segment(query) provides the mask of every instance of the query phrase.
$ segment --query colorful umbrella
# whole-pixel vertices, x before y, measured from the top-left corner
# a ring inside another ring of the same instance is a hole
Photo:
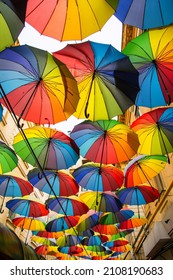
[[[171,11],[173,10],[173,4],[172,0],[166,0],[168,1],[160,0],[156,0],[152,1],[148,0],[143,0],[142,2],[137,0],[120,0],[118,4],[117,11],[116,9],[115,15],[122,23],[134,26],[144,30],[147,29],[155,28],[165,26],[170,24],[173,23],[173,15]],[[106,0],[108,3],[112,0]]]
[[[58,250],[58,251],[65,254],[73,255],[77,255],[83,252],[83,248],[78,245],[73,245],[75,246],[64,246],[60,247],[59,245]]]
[[[82,238],[84,239],[80,242],[84,245],[91,246],[95,246],[95,245],[99,246],[105,242],[109,241],[108,240],[108,237],[105,235],[93,235],[93,236]]]
[[[131,229],[139,227],[147,223],[147,219],[144,217],[134,217],[126,221],[120,223],[118,227],[120,229]]]
[[[0,51],[1,51],[7,47],[11,46],[17,39],[24,26],[24,25],[26,10],[27,1],[25,0],[21,0],[15,1],[11,0],[0,0],[0,24],[1,28],[0,37]]]
[[[95,211],[96,210],[90,210],[85,214],[81,215],[77,225],[76,226],[76,230],[80,232],[83,232],[87,230],[88,229],[89,229],[98,224],[98,220],[99,220],[100,213]]]
[[[44,245],[40,245],[38,246],[34,249],[35,251],[38,255],[53,255],[57,253],[58,251],[58,246]]]
[[[134,214],[134,212],[130,209],[126,208],[122,208],[121,210],[115,213],[111,212],[104,213],[100,216],[99,221],[100,224],[108,225],[111,224],[117,224],[123,221],[130,219]]]
[[[89,210],[88,206],[79,198],[76,196],[70,196],[68,197],[61,197],[51,198],[46,201],[46,204],[49,209],[56,212],[60,214],[65,214],[68,216],[73,216],[71,215],[78,216],[79,216],[88,212]]]
[[[138,118],[132,123],[131,128],[138,134],[140,145],[138,151],[140,154],[153,155],[164,155],[173,152],[173,108],[169,107],[165,107],[167,108],[158,108],[142,115]],[[168,163],[169,161],[169,156],[168,158]]]
[[[132,131],[128,126],[119,122],[115,120],[99,120],[101,121],[93,122],[89,121],[85,121],[75,126],[70,134],[71,137],[76,143],[80,149],[80,152],[83,157],[97,163],[109,164],[113,164],[118,163],[129,160],[133,156],[135,155],[137,150],[139,146],[138,135]]]
[[[57,170],[62,169],[66,169],[70,167],[76,163],[79,157],[79,149],[73,140],[68,136],[62,132],[55,129],[52,129],[48,127],[33,126],[35,127],[24,129],[23,131],[27,139],[23,139],[23,135],[19,133],[14,137],[13,147],[18,155],[25,161],[29,163],[34,166],[40,165],[44,169]]]
[[[129,241],[128,240],[124,238],[119,238],[121,239],[116,239],[118,240],[104,242],[103,245],[107,247],[112,250],[113,250],[113,247],[117,247],[122,246],[129,244]]]
[[[128,108],[134,104],[139,89],[138,82],[138,72],[132,65],[129,59],[129,57],[123,54],[112,46],[107,44],[103,44],[89,41],[78,44],[68,44],[65,48],[53,53],[53,55],[67,65],[67,66],[77,81],[80,95],[80,99],[75,113],[73,114],[78,118],[83,119],[87,118],[93,121],[100,120],[109,120],[116,116],[124,113]]]
[[[84,188],[87,189],[95,191],[114,191],[122,186],[124,178],[123,173],[121,170],[112,165],[102,165],[94,163],[86,163],[79,167],[74,170],[73,175],[78,184]]]
[[[4,142],[0,141],[0,174],[2,174],[11,171],[17,166],[18,160],[17,156],[13,150],[6,144]]]
[[[130,187],[139,185],[148,182],[150,185],[150,179],[151,179],[160,173],[165,167],[168,161],[167,157],[160,155],[155,155],[149,156],[143,155],[139,155],[130,161],[126,166],[124,170],[124,186],[126,187]]]
[[[56,242],[57,246],[63,247],[64,246],[74,246],[81,243],[81,242],[83,238],[84,237],[73,235],[65,235],[63,236],[58,238]]]
[[[131,229],[123,230],[119,229],[117,234],[107,235],[109,239],[109,241],[114,241],[120,238],[124,237],[129,234],[131,234],[134,230],[135,229]]]
[[[110,247],[113,249],[110,249],[114,252],[119,253],[124,253],[129,251],[132,250],[132,246],[129,244],[125,244],[127,245],[118,246]]]
[[[173,54],[173,25],[165,28],[157,29],[150,30],[143,33],[129,42],[126,46],[123,51],[124,54],[128,55],[132,63],[139,73],[139,80],[140,90],[137,96],[135,104],[138,106],[142,106],[152,108],[160,106],[164,106],[173,102],[173,83],[172,79],[173,67],[173,62],[172,58]]]
[[[26,17],[26,21],[37,30],[42,34],[56,39],[61,41],[78,40],[82,40],[95,32],[100,31],[109,18],[113,15],[117,6],[118,0],[115,0],[113,6],[111,6],[104,0],[94,0],[96,1],[88,0],[78,1],[70,0],[60,0],[56,1],[40,0],[36,2],[35,0],[30,0],[27,6]]]
[[[0,82],[2,90],[1,91],[0,102],[16,115],[19,116],[18,123],[21,118],[39,124],[52,124],[66,120],[69,117],[74,113],[79,99],[79,95],[77,87],[77,83],[65,65],[46,51],[26,45],[8,48],[0,53]]]
[[[54,239],[51,240],[47,238],[38,236],[31,236],[31,240],[37,243],[38,244],[50,246],[56,246],[56,240]]]
[[[40,202],[36,201],[38,200],[33,200],[29,199],[22,197],[24,198],[17,198],[9,200],[6,204],[6,207],[13,212],[23,216],[32,217],[39,217],[48,215],[49,212],[45,205]]]
[[[45,230],[45,224],[40,220],[32,218],[26,217],[17,217],[13,219],[12,218],[12,223],[18,227],[19,227],[23,230],[24,229],[33,231],[38,230],[40,231]]]
[[[41,174],[39,169],[35,168],[35,169],[29,171],[28,176],[27,174],[28,179],[33,186],[41,191],[50,194],[48,195],[65,196],[75,195],[79,190],[79,186],[76,181],[71,174],[61,170],[57,171],[49,170],[44,170],[44,175],[45,173],[46,178]],[[50,187],[51,184],[51,189]]]
[[[115,212],[119,211],[122,207],[122,204],[118,197],[113,193],[108,191],[106,192],[97,192],[89,191],[80,194],[79,197],[89,208],[99,212],[99,211],[104,212]]]
[[[33,186],[27,181],[21,178],[15,176],[9,175],[0,175],[0,195],[4,196],[13,197],[20,197],[28,195],[33,192]]]
[[[21,228],[23,232],[23,229],[26,229],[28,231],[25,239],[25,244],[27,244],[28,236],[29,236],[29,232],[33,230],[45,230],[45,224],[41,221],[37,219],[26,217],[17,217],[12,220],[12,223],[16,226]]]
[[[117,226],[115,225],[105,225],[99,224],[97,225],[93,227],[92,226],[92,230],[93,230],[101,235],[114,235],[118,233],[119,232]]]
[[[33,186],[27,181],[18,177],[9,175],[0,175],[0,195],[4,197],[3,198],[0,208],[0,212],[2,212],[2,209],[5,197],[20,197],[28,195],[33,192]]]
[[[147,204],[153,202],[157,199],[158,199],[160,195],[157,189],[154,188],[150,186],[144,185],[140,186],[137,186],[133,187],[123,188],[117,191],[117,193],[116,193],[120,200],[123,204],[132,205],[140,205]]]
[[[49,232],[45,230],[41,231],[34,231],[33,234],[35,236],[46,238],[48,239],[57,238],[61,237],[59,232]]]
[[[63,231],[70,228],[75,226],[78,222],[79,220],[79,216],[63,216],[65,217],[56,218],[52,220],[47,223],[45,229],[50,232],[56,232]]]

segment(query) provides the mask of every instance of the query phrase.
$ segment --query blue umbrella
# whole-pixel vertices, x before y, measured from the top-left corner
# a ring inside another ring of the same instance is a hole
[[[171,0],[166,0],[168,1],[162,0],[141,0],[143,1],[135,0],[120,0],[118,4],[118,6],[116,10],[115,15],[122,23],[130,25],[135,26],[141,29],[147,29],[156,28],[168,25],[172,23],[173,21],[173,12],[172,14],[173,6],[173,1]],[[107,0],[108,3],[111,0]]]
[[[5,197],[21,197],[27,195],[28,195],[33,192],[33,186],[27,181],[18,177],[9,175],[0,175],[0,195],[3,196],[3,199],[1,204],[0,211],[2,211],[2,209]]]
[[[50,194],[48,195],[66,196],[75,195],[79,190],[79,186],[73,176],[66,172],[62,170],[57,171],[49,170],[44,170],[44,175],[46,176],[42,176],[39,169],[35,168],[35,169],[29,171],[28,176],[27,174],[28,179],[33,186],[41,191]]]

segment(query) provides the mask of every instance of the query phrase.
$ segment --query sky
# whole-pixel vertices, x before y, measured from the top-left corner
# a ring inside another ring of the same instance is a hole
[[[79,43],[82,41],[77,41],[59,42],[59,41],[49,37],[41,35],[32,27],[28,24],[26,22],[26,24],[21,33],[19,36],[19,41],[20,45],[26,44],[31,46],[45,50],[51,52],[49,53],[54,52],[65,47],[68,43]],[[122,29],[122,23],[114,16],[112,16],[103,27],[102,30],[84,39],[83,41],[87,41],[88,40],[100,43],[110,44],[118,50],[121,51]],[[79,120],[72,116],[66,121],[62,122],[55,125],[51,125],[52,128],[55,128],[67,134],[73,129],[74,125],[84,120]]]

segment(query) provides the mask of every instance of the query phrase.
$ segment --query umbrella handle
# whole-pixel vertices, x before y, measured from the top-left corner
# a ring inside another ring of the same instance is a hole
[[[88,120],[90,114],[88,112],[87,114],[88,104],[88,100],[85,107],[85,116]]]
[[[24,124],[25,123],[20,124],[21,116],[17,119],[17,127],[19,128],[23,128]]]

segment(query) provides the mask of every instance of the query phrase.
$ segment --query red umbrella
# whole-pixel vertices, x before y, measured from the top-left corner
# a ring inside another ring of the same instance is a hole
[[[122,123],[115,120],[101,120],[96,122],[89,121],[85,121],[75,126],[70,134],[71,138],[75,141],[80,150],[80,154],[87,159],[97,163],[106,164],[113,164],[122,162],[127,161],[133,157],[136,153],[139,146],[138,136],[135,132],[126,125]]]
[[[38,189],[43,192],[50,194],[48,195],[66,196],[75,195],[79,190],[79,186],[75,179],[74,178],[70,173],[65,172],[65,170],[53,171],[55,170],[44,170],[44,176],[40,173],[39,169],[34,169],[29,171],[28,175],[28,179],[34,187]]]
[[[76,196],[70,196],[68,197],[61,197],[51,198],[46,201],[46,204],[49,209],[56,212],[60,214],[65,214],[68,216],[70,215],[79,216],[88,212],[89,211],[89,207],[79,198]]]
[[[133,218],[132,218],[126,221],[121,222],[118,227],[120,229],[131,229],[139,227],[147,223],[147,219],[144,217],[135,217]]]
[[[80,186],[84,187],[83,188],[95,191],[114,191],[122,186],[124,177],[123,172],[119,169],[112,165],[102,165],[94,163],[87,163],[74,170],[73,175],[76,180]]]
[[[35,200],[33,200],[25,198],[17,198],[9,200],[6,204],[6,207],[13,212],[23,216],[32,217],[36,217],[47,216],[49,212],[49,211],[44,204]]]

